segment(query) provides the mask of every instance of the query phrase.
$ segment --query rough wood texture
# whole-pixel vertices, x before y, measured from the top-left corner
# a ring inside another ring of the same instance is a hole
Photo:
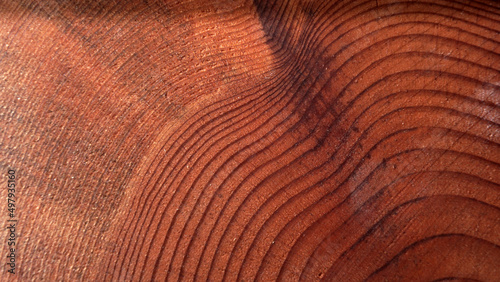
[[[500,282],[500,6],[499,2],[435,0],[423,1],[214,1],[27,1],[0,0],[0,166],[2,175],[0,209],[2,226],[7,220],[7,170],[16,169],[17,228],[16,275],[7,273],[7,229],[1,231],[2,278],[23,281],[178,280],[306,280],[352,281],[465,279]]]

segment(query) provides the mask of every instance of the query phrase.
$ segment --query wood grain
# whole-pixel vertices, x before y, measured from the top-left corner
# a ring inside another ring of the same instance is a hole
[[[17,175],[17,224],[16,274],[11,275],[2,260],[1,280],[34,281],[221,281],[277,280],[284,281],[439,280],[500,281],[500,5],[497,1],[404,0],[308,1],[96,1],[84,0],[62,1],[0,0],[0,165],[2,173],[2,203],[6,202],[7,170],[14,169]],[[1,253],[6,263],[8,230],[2,229]]]

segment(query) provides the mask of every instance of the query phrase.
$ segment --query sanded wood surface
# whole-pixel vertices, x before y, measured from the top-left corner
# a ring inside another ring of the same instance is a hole
[[[308,1],[180,1],[0,0],[0,165],[1,173],[0,226],[7,225],[8,170],[15,171],[16,225],[15,274],[8,273],[9,229],[0,230],[1,281],[207,281],[299,281],[410,281],[451,280],[500,281],[500,5],[498,1],[404,0]]]

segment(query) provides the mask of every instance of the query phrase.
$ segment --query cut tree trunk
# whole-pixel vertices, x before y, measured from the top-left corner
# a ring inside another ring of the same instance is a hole
[[[1,182],[0,219],[3,227],[0,238],[1,280],[34,281],[174,281],[325,280],[329,281],[465,279],[500,282],[500,2],[440,0],[414,1],[391,0],[327,1],[180,1],[0,0],[0,153]]]

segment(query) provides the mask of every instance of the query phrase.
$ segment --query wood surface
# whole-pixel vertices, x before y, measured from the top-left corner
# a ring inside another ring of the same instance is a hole
[[[308,1],[180,1],[0,0],[0,159],[1,179],[0,225],[7,225],[8,170],[16,171],[16,274],[8,273],[8,228],[0,230],[1,281],[253,281],[319,281],[426,281],[435,280],[500,281],[500,5],[498,1],[405,0]]]

